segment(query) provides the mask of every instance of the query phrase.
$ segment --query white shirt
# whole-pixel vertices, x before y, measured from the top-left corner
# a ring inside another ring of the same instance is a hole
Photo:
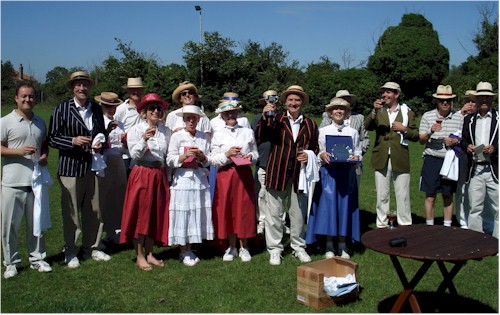
[[[300,115],[295,121],[287,110],[287,117],[289,120],[291,127],[293,135],[294,141],[295,142],[297,138],[298,134],[300,130],[300,124],[302,123],[303,119],[303,115]]]
[[[390,122],[390,127],[393,124],[397,116],[400,109],[400,105],[398,104],[395,110],[391,112],[389,107],[387,110]]]
[[[492,115],[491,111],[488,111],[486,115],[484,117],[477,113],[476,116],[475,145],[477,146],[483,144],[486,146],[490,144],[490,132]]]
[[[114,119],[123,123],[123,125],[125,132],[128,132],[131,127],[134,126],[140,122],[141,120],[140,114],[137,112],[136,108],[129,104],[130,99],[127,99],[124,103],[119,105],[116,110],[114,117]]]
[[[115,120],[118,124],[116,128],[111,131],[108,135],[108,141],[109,147],[104,150],[102,154],[106,157],[113,156],[122,156],[123,150],[123,145],[121,141],[121,135],[125,133],[123,123]],[[104,121],[106,129],[108,127],[112,120],[105,116],[104,117]]]
[[[185,127],[185,123],[182,116],[177,116],[176,113],[181,112],[182,112],[182,107],[180,108],[175,110],[169,113],[167,116],[165,125],[172,131],[173,131],[178,128],[183,128]],[[206,117],[201,117],[201,118],[197,125],[196,129],[205,133],[211,133],[212,131],[210,124],[210,120],[205,116]]]
[[[84,122],[87,128],[87,129],[91,131],[93,127],[92,117],[92,113],[90,103],[87,99],[86,104],[86,108],[83,108],[79,103],[75,96],[74,100],[76,107]]]
[[[134,126],[129,130],[127,138],[127,143],[130,153],[132,159],[137,160],[153,162],[154,161],[160,161],[164,164],[170,137],[170,130],[160,123],[154,136],[145,141],[143,137],[145,131],[149,126],[146,121],[141,121],[140,123]]]
[[[241,154],[245,156],[251,153],[252,157],[252,163],[255,164],[259,156],[253,130],[237,125],[233,127],[227,126],[214,132],[211,142],[211,151],[208,157],[210,161],[210,163],[217,167],[220,167],[231,163],[232,161],[224,155],[231,147],[236,146],[241,147]]]
[[[224,128],[226,124],[221,115],[220,113],[219,115],[215,117],[210,120],[212,131],[214,131],[218,129]],[[243,116],[238,115],[237,120],[237,124],[243,127],[247,128],[251,128],[251,126],[247,118]]]

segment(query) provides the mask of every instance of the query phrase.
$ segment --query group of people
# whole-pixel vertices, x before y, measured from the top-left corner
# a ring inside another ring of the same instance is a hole
[[[456,190],[456,217],[461,226],[498,236],[498,113],[490,107],[495,95],[489,82],[480,82],[475,91],[466,92],[467,103],[458,111],[453,110],[454,95],[450,86],[439,85],[435,94],[436,109],[425,113],[417,130],[415,112],[399,100],[401,89],[396,82],[386,82],[381,88],[381,98],[374,101],[372,111],[366,118],[352,111],[357,97],[346,90],[339,90],[326,107],[321,126],[305,115],[302,109],[309,103],[309,96],[300,85],[292,85],[280,94],[273,90],[265,91],[259,101],[264,107],[251,123],[239,114],[242,107],[237,93],[225,92],[216,110],[217,117],[209,119],[200,106],[200,96],[195,85],[184,81],[172,92],[172,100],[181,107],[166,114],[170,104],[155,93],[144,94],[142,78],[129,78],[124,88],[129,98],[123,102],[114,92],[103,92],[90,100],[91,88],[94,83],[85,71],[75,71],[66,84],[75,96],[58,105],[53,111],[48,130],[43,120],[33,112],[35,89],[28,83],[21,84],[16,92],[17,109],[2,119],[1,134],[2,155],[5,159],[2,182],[2,241],[6,270],[3,278],[15,277],[21,260],[18,245],[18,233],[22,216],[27,216],[27,243],[31,268],[45,273],[52,270],[46,258],[43,233],[30,233],[40,230],[40,218],[49,210],[32,211],[39,198],[32,184],[33,169],[46,166],[50,146],[59,151],[57,178],[61,191],[65,264],[70,268],[80,268],[80,259],[111,260],[102,241],[134,245],[137,267],[145,272],[166,264],[153,255],[153,246],[179,246],[179,259],[185,266],[195,266],[200,260],[191,247],[206,240],[225,240],[227,244],[222,261],[251,261],[250,239],[260,233],[264,233],[270,265],[280,265],[284,248],[283,238],[288,224],[292,254],[303,263],[312,261],[306,250],[307,245],[323,249],[326,258],[338,256],[350,259],[349,245],[360,240],[360,221],[358,197],[363,156],[370,146],[368,130],[376,130],[371,165],[375,169],[377,228],[385,228],[388,222],[391,178],[394,183],[399,226],[412,224],[410,200],[410,176],[408,140],[425,144],[420,188],[426,195],[424,206],[427,225],[434,224],[434,203],[437,192],[443,194],[445,226],[451,225],[454,194]],[[457,167],[459,177],[454,179],[449,172]],[[82,252],[76,244],[82,235]],[[336,159],[347,151],[349,156]],[[340,143],[346,148],[337,151]]]

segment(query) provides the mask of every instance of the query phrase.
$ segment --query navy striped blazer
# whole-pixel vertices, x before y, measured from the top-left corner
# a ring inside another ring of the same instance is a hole
[[[291,126],[286,112],[277,115],[274,119],[274,123],[268,126],[267,121],[261,119],[257,124],[256,132],[258,145],[267,141],[271,141],[271,149],[267,163],[265,181],[267,188],[280,191],[284,191],[287,182],[292,180],[294,184],[294,190],[297,191],[300,168],[300,162],[297,161],[296,156],[297,148],[302,148],[305,150],[312,150],[316,155],[319,151],[318,142],[319,133],[317,124],[312,120],[304,116],[296,141],[294,142]]]
[[[98,133],[103,133],[107,139],[107,134],[104,122],[103,113],[101,107],[97,103],[90,101],[93,126],[92,130],[88,130],[75,104],[74,98],[71,98],[58,105],[54,110],[50,118],[49,131],[48,137],[50,146],[59,150],[58,171],[58,176],[77,177],[83,177],[87,172],[91,170],[92,157],[91,153],[78,146],[73,146],[72,142],[72,138],[78,136],[85,136],[94,138]]]

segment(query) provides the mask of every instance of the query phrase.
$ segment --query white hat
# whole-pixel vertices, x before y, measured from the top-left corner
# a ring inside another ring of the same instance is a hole
[[[134,78],[128,78],[127,83],[127,84],[123,86],[121,87],[125,89],[130,88],[144,88],[143,82],[141,77],[136,77]]]
[[[342,98],[338,97],[333,97],[335,98],[332,98],[329,104],[325,105],[325,111],[329,110],[331,108],[337,106],[341,106],[346,108],[344,109],[349,109],[350,107],[350,103],[346,100]]]
[[[437,99],[452,99],[456,97],[456,96],[452,91],[452,87],[449,85],[440,85],[437,87],[436,94],[435,92],[432,96]]]
[[[182,108],[182,110],[177,112],[176,113],[177,116],[183,117],[184,114],[195,114],[199,116],[200,117],[205,117],[206,115],[201,111],[200,107],[199,107],[195,105],[184,105]]]
[[[473,95],[478,96],[484,95],[489,96],[494,96],[497,94],[493,93],[493,91],[492,84],[488,82],[479,82],[477,85],[475,94]]]
[[[394,82],[387,82],[380,88],[383,89],[387,89],[394,90],[398,92],[398,94],[401,94],[401,89],[399,84]]]
[[[354,104],[357,98],[355,95],[351,94],[350,93],[348,90],[339,90],[338,92],[337,90],[335,97],[346,99],[350,104],[352,106],[353,102]]]

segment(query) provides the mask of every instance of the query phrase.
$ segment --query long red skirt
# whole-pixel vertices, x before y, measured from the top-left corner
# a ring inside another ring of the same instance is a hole
[[[226,239],[229,234],[236,234],[238,238],[250,238],[256,236],[256,223],[255,204],[254,181],[252,171],[249,165],[243,166],[226,166],[219,169],[217,173],[213,205],[212,207],[213,213],[213,219],[215,234],[218,239]]]
[[[152,238],[156,244],[168,246],[169,206],[170,192],[165,168],[151,168],[139,166],[135,166],[132,170],[130,174],[127,186],[122,216],[120,243],[130,243],[141,234]]]

